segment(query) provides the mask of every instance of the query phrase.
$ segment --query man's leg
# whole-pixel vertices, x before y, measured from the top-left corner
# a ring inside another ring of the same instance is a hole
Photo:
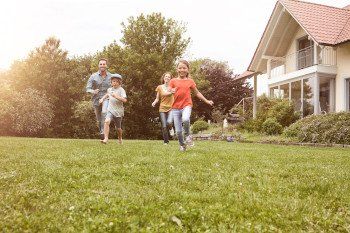
[[[96,122],[97,120],[99,130],[100,138],[102,141],[104,138],[103,131],[104,125],[104,121],[102,121],[102,106],[100,105],[96,106],[94,106],[94,110],[96,118]]]

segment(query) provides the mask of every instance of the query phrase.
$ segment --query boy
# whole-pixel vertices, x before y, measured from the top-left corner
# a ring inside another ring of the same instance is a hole
[[[99,101],[101,104],[107,97],[109,100],[108,108],[104,126],[104,139],[102,143],[106,144],[108,141],[111,120],[112,122],[113,120],[117,129],[118,137],[119,144],[122,144],[122,129],[121,125],[124,114],[124,110],[123,103],[127,102],[127,98],[125,90],[121,87],[122,81],[122,76],[118,74],[111,74],[111,85],[112,87],[107,90],[107,94],[102,97]]]

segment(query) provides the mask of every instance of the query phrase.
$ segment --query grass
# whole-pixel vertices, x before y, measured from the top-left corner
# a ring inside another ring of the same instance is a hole
[[[185,153],[178,152],[177,142],[172,142],[171,146],[165,146],[159,141],[126,141],[122,146],[112,143],[101,146],[97,140],[73,140],[10,138],[0,138],[0,229],[5,232],[22,231],[74,232],[78,231],[107,232],[149,232],[208,231],[212,232],[291,231],[323,231],[350,232],[350,150],[339,148],[321,148],[218,142],[197,142],[195,147]]]

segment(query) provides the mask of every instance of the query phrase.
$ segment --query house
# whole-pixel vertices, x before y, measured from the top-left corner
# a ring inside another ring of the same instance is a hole
[[[253,112],[256,117],[257,78],[265,74],[268,78],[269,97],[280,97],[294,101],[296,110],[301,112],[303,116],[333,112],[350,111],[350,5],[344,8],[340,8],[295,0],[278,0],[252,59],[247,71],[236,79],[245,79],[254,77],[254,107]]]

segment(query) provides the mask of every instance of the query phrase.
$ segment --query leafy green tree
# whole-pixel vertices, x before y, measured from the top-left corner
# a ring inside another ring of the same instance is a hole
[[[227,114],[233,106],[239,102],[242,98],[251,96],[252,90],[249,84],[239,81],[234,80],[234,76],[233,72],[225,62],[220,62],[208,59],[202,59],[191,62],[191,73],[197,84],[198,88],[206,98],[214,101],[215,109],[222,112],[222,114]],[[204,117],[207,119],[212,119],[211,114],[213,109],[198,99],[194,97],[194,115],[197,117]]]
[[[67,57],[68,53],[60,48],[60,40],[53,38],[48,38],[43,45],[37,48],[29,54],[28,58],[23,61],[16,62],[11,68],[9,78],[16,90],[21,91],[29,88],[37,90],[45,95],[48,100],[53,105],[54,116],[52,121],[50,134],[45,136],[60,137],[71,137],[73,134],[73,108],[74,104],[82,99],[85,95],[84,89],[88,75],[91,71],[91,62],[92,56],[78,57],[70,59]]]
[[[159,135],[158,112],[156,108],[151,109],[151,104],[155,96],[155,87],[160,84],[160,77],[167,71],[173,70],[176,60],[180,58],[184,52],[190,40],[189,38],[184,38],[185,27],[171,19],[167,19],[159,13],[155,13],[148,15],[142,14],[135,18],[131,16],[127,22],[122,24],[123,30],[123,36],[121,40],[122,46],[115,42],[105,48],[101,55],[107,57],[109,61],[111,71],[120,73],[124,76],[123,83],[128,96],[128,101],[126,104],[125,130],[126,136],[136,138],[150,138]]]

